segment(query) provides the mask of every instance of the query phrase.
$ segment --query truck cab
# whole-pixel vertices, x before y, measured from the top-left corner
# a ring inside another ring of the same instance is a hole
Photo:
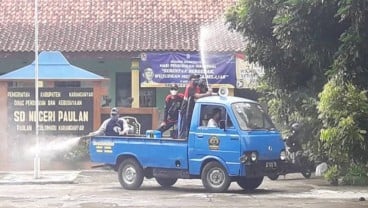
[[[252,190],[256,188],[262,183],[264,176],[271,176],[279,173],[285,156],[285,148],[280,133],[276,130],[269,117],[257,102],[243,98],[227,96],[211,96],[197,100],[194,107],[187,139],[177,139],[162,137],[159,133],[154,136],[150,133],[146,136],[120,137],[93,137],[90,143],[90,152],[91,160],[95,162],[101,162],[111,165],[117,170],[120,183],[124,188],[131,189],[139,188],[143,181],[143,177],[150,178],[155,177],[158,183],[165,187],[174,185],[178,178],[191,179],[201,179],[206,190],[212,192],[221,192],[226,191],[232,182],[237,182],[240,187],[247,190]],[[217,125],[207,126],[214,111],[220,111],[220,118],[216,119]],[[105,149],[107,143],[109,152],[100,151]]]

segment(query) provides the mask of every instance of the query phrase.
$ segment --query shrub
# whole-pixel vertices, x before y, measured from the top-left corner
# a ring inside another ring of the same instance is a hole
[[[333,78],[325,86],[323,91],[320,95],[320,101],[318,105],[319,117],[322,121],[323,125],[323,129],[321,131],[321,140],[332,164],[337,164],[344,175],[346,173],[352,162],[355,164],[368,164],[368,155],[366,151],[368,148],[368,137],[367,133],[368,115],[368,99],[366,91],[358,89],[356,86],[350,83],[346,84],[342,84],[338,78]]]
[[[340,171],[338,169],[337,165],[333,165],[335,166],[332,166],[325,172],[324,177],[327,181],[329,181],[331,185],[338,185],[338,180],[340,175]]]
[[[346,174],[343,178],[342,183],[345,185],[368,185],[368,169],[366,166],[358,165],[352,165],[348,170]]]

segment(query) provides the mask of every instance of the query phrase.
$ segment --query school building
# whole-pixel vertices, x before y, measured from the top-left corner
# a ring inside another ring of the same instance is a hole
[[[215,88],[226,86],[230,88],[230,94],[256,99],[257,95],[253,90],[257,83],[257,77],[263,74],[262,68],[246,62],[243,52],[246,44],[241,34],[228,30],[224,20],[224,15],[228,9],[236,4],[237,0],[203,0],[199,1],[189,0],[185,1],[177,0],[147,0],[143,1],[131,0],[39,0],[39,51],[60,51],[71,65],[82,68],[107,79],[106,86],[106,91],[101,91],[101,101],[93,101],[99,105],[98,115],[93,115],[100,121],[107,116],[111,107],[120,107],[122,114],[128,114],[141,120],[148,120],[140,114],[151,114],[150,121],[144,129],[155,128],[160,122],[164,105],[164,99],[170,90],[166,87],[171,83],[176,83],[183,87],[189,75],[195,73],[207,77],[209,83]],[[22,0],[1,0],[0,5],[1,10],[0,17],[0,76],[31,64],[34,60],[34,1]],[[82,80],[54,80],[52,87],[82,87]],[[8,87],[31,87],[19,81],[13,80],[8,83]],[[150,78],[144,75],[145,71],[150,71]],[[92,124],[94,129],[99,124]]]

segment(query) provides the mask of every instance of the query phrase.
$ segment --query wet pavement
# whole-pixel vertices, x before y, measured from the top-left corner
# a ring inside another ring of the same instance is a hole
[[[42,171],[38,178],[36,178],[34,172],[30,171],[15,171],[9,172],[5,171],[1,171],[0,174],[0,184],[61,184],[74,183],[81,171]]]
[[[253,192],[245,192],[234,182],[227,193],[206,193],[200,180],[180,180],[172,187],[168,189],[160,187],[154,179],[145,179],[142,186],[139,190],[131,191],[122,189],[119,183],[115,172],[106,170],[87,170],[85,171],[41,171],[41,176],[56,176],[60,178],[74,178],[70,184],[66,179],[63,183],[1,183],[0,188],[0,207],[79,207],[83,208],[112,207],[258,207],[325,207],[329,208],[352,207],[368,207],[368,201],[358,201],[362,197],[368,199],[368,187],[331,186],[321,178],[313,177],[309,180],[305,179],[299,174],[291,174],[276,181],[272,181],[266,178],[261,186]],[[15,176],[23,175],[16,172],[6,174],[1,171],[0,180],[14,180]],[[33,176],[33,172],[29,172],[28,176]]]

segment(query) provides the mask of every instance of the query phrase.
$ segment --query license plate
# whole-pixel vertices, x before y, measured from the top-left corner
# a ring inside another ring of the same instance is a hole
[[[271,162],[266,162],[265,167],[268,168],[276,168],[277,166],[277,162],[275,161]]]

